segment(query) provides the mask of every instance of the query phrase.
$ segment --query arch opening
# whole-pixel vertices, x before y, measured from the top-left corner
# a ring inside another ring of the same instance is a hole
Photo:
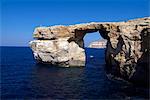
[[[99,32],[93,32],[91,33],[86,33],[83,39],[84,41],[84,48],[105,48],[106,40],[104,39],[103,38],[100,34]]]
[[[97,65],[95,66],[99,65],[98,66],[102,64],[105,64],[105,51],[107,40],[103,38],[99,32],[99,31],[95,32],[86,33],[83,38],[84,46],[83,48],[85,49],[85,58],[86,56],[85,64],[86,66],[93,65]]]

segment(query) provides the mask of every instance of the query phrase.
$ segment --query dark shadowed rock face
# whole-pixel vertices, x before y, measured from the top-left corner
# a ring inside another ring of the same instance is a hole
[[[43,63],[47,63],[61,66],[65,67],[76,66],[85,66],[85,52],[83,48],[84,46],[83,37],[84,37],[86,33],[90,33],[99,31],[101,35],[104,39],[107,39],[107,47],[105,56],[106,62],[106,70],[107,74],[111,74],[111,76],[117,76],[135,83],[142,84],[148,83],[149,65],[150,47],[149,49],[150,31],[150,19],[148,16],[147,18],[143,18],[132,20],[130,20],[126,22],[106,22],[100,23],[102,22],[95,23],[95,22],[83,24],[79,24],[67,26],[58,25],[60,26],[41,27],[37,27],[34,32],[34,38],[38,39],[30,42],[30,46],[32,49],[36,60]]]

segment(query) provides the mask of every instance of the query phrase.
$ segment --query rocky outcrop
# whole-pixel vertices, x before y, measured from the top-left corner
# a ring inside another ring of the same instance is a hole
[[[136,81],[143,83],[143,82],[147,83],[146,81],[148,77],[149,69],[149,51],[150,29],[150,18],[146,17],[148,18],[143,18],[132,20],[131,20],[124,22],[99,22],[95,23],[95,22],[83,24],[79,24],[67,26],[59,25],[60,26],[41,27],[37,27],[34,32],[33,35],[34,38],[37,39],[30,42],[30,47],[32,48],[34,55],[35,59],[40,62],[63,66],[63,67],[78,66],[84,66],[85,64],[85,55],[83,37],[84,37],[86,33],[99,32],[104,39],[107,39],[107,46],[105,60],[106,58],[106,70],[108,74],[112,74],[112,75],[120,77],[127,80],[131,80],[134,82],[138,82]]]

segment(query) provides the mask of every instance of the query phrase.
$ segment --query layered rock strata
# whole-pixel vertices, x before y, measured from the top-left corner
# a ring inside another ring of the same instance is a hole
[[[150,48],[149,50],[150,30],[150,17],[145,17],[147,18],[141,18],[127,21],[123,22],[94,22],[90,23],[80,24],[65,26],[61,25],[46,27],[37,27],[34,32],[33,36],[36,40],[31,41],[30,43],[30,47],[32,48],[34,55],[35,59],[39,62],[62,66],[64,67],[77,66],[85,66],[85,55],[83,37],[84,37],[86,33],[99,32],[103,38],[107,40],[106,53],[105,51],[106,67],[106,72],[112,74],[112,75],[122,77],[123,79],[142,82],[146,82],[147,83],[146,79],[148,78],[149,68],[149,54]]]

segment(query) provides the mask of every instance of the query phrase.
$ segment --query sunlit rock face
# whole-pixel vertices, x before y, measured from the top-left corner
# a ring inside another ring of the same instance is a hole
[[[143,83],[143,82],[147,83],[148,76],[149,70],[149,54],[150,48],[149,50],[150,30],[150,18],[148,17],[146,18],[142,18],[131,20],[124,22],[94,22],[90,23],[80,24],[65,26],[61,25],[57,26],[43,27],[37,27],[34,32],[33,36],[36,40],[31,41],[30,43],[30,47],[32,48],[35,59],[39,62],[43,63],[47,63],[55,65],[64,66],[62,67],[81,66],[85,66],[85,57],[84,44],[83,39],[86,33],[99,32],[103,38],[107,40],[106,52],[105,56],[106,62],[106,70],[107,74],[109,74],[120,77],[124,79],[133,81],[134,82],[138,82],[136,81]]]

